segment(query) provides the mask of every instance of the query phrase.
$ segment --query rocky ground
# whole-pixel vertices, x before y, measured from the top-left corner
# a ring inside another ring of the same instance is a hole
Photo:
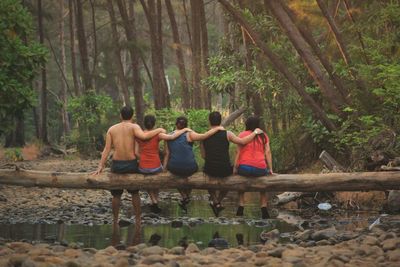
[[[215,240],[216,248],[208,248],[200,250],[193,242],[186,247],[163,248],[156,246],[149,247],[145,244],[128,247],[123,246],[109,247],[99,250],[91,248],[82,248],[74,243],[60,243],[56,242],[49,244],[34,242],[17,242],[0,238],[0,266],[22,266],[26,267],[43,266],[143,266],[147,265],[162,266],[322,266],[400,266],[400,216],[382,216],[379,223],[370,229],[368,221],[349,228],[342,224],[345,220],[336,219],[334,215],[324,214],[315,215],[312,210],[308,220],[294,222],[298,230],[285,237],[291,241],[286,244],[279,243],[278,239],[283,235],[276,230],[262,233],[261,239],[265,241],[264,245],[253,245],[249,247],[234,247],[227,248],[223,240]],[[22,222],[37,223],[96,224],[111,224],[111,197],[109,192],[101,190],[66,190],[47,188],[28,188],[9,186],[0,186],[0,223],[18,223]],[[27,169],[65,171],[90,171],[95,169],[98,161],[68,160],[40,160],[23,162],[22,166]],[[224,224],[235,223],[262,224],[263,220],[246,220],[234,218],[178,218],[183,224],[198,223],[219,223]],[[142,223],[149,224],[170,223],[177,219],[151,215],[145,210]],[[178,193],[163,191],[160,195],[161,200],[179,199]],[[133,222],[129,210],[122,212],[122,221]],[[130,207],[130,197],[124,194],[123,207]],[[9,163],[0,161],[0,166],[9,168],[14,167]],[[149,200],[144,192],[141,196],[145,206]]]
[[[276,231],[265,233],[266,243],[262,245],[255,245],[248,247],[221,249],[210,247],[201,251],[193,242],[186,247],[176,247],[169,249],[156,246],[148,247],[145,243],[118,250],[111,246],[101,250],[90,248],[82,249],[54,244],[33,244],[22,242],[14,242],[6,243],[0,240],[0,266],[21,266],[25,267],[44,266],[66,266],[70,267],[81,266],[153,266],[278,266],[383,266],[400,266],[400,217],[392,218],[371,229],[361,229],[357,232],[338,232],[334,227],[317,231],[312,230],[298,231],[295,235],[295,243],[281,244],[276,242],[279,235]]]

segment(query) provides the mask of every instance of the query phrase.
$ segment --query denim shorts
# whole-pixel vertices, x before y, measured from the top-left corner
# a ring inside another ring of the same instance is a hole
[[[270,174],[270,170],[268,168],[262,169],[264,168],[259,168],[248,165],[239,165],[238,169],[238,174],[244,176],[249,176],[253,177],[266,176]]]

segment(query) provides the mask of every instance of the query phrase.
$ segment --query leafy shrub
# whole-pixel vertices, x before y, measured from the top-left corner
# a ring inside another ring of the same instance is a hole
[[[23,156],[21,148],[6,148],[4,152],[5,159],[12,161],[24,161]]]
[[[101,149],[103,146],[103,136],[109,125],[108,120],[108,115],[114,108],[112,99],[108,96],[101,94],[97,94],[93,91],[90,91],[81,96],[71,99],[68,106],[68,110],[72,115],[72,119],[77,127],[72,132],[69,138],[71,143],[76,145],[79,152],[86,154],[90,154],[97,149]]]

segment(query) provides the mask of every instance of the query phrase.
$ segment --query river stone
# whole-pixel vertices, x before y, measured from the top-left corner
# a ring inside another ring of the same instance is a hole
[[[280,231],[277,229],[273,229],[275,230],[272,230],[268,232],[263,231],[260,235],[260,239],[263,241],[266,241],[279,239]]]
[[[140,243],[142,244],[139,244],[135,246],[131,246],[125,249],[128,251],[132,253],[140,253],[143,249],[147,247],[148,246],[144,243]]]
[[[378,243],[378,239],[376,237],[372,236],[365,236],[365,237],[362,242],[363,244],[368,245],[376,245]]]
[[[120,259],[115,263],[115,267],[128,267],[129,265],[129,263],[127,259],[123,258],[121,259]]]
[[[68,261],[63,265],[66,267],[80,267],[81,265],[74,261]]]
[[[306,251],[304,248],[299,247],[295,249],[287,249],[282,252],[282,256],[281,257],[283,261],[290,262],[294,263],[295,262],[301,261]]]
[[[171,227],[174,228],[181,228],[183,226],[183,222],[178,220],[173,220],[171,223]]]
[[[35,267],[37,266],[34,261],[30,260],[32,259],[27,259],[22,263],[21,267]]]
[[[321,230],[314,232],[311,236],[313,240],[317,241],[325,239],[328,239],[335,236],[337,232],[337,231],[334,227],[330,227],[332,228],[329,228]]]
[[[24,253],[29,251],[33,246],[31,244],[23,242],[13,242],[6,245],[8,246],[8,247],[18,253]]]
[[[192,243],[190,243],[186,249],[186,253],[198,253],[200,251],[196,244]]]
[[[309,239],[311,236],[313,232],[313,230],[309,229],[306,230],[302,232],[298,232],[295,236],[295,239],[302,240],[300,241],[305,241]]]
[[[185,251],[186,250],[182,247],[178,246],[176,247],[174,247],[169,250],[169,253],[175,255],[183,255]]]
[[[53,252],[57,252],[56,253],[60,252],[64,252],[66,249],[66,247],[60,245],[56,245],[51,248]]]
[[[203,255],[209,255],[217,253],[219,251],[216,248],[212,247],[208,247],[204,249],[200,252]]]
[[[398,249],[391,251],[387,252],[387,256],[390,261],[400,261],[400,249]]]
[[[141,254],[145,256],[152,255],[163,255],[164,253],[164,249],[158,246],[151,246],[153,247],[144,248],[141,253]]]
[[[17,254],[10,256],[8,263],[8,266],[21,266],[24,261],[28,258],[27,255]]]
[[[396,213],[400,212],[400,204],[399,206],[400,200],[400,190],[390,190],[389,193],[387,201],[388,201],[388,208],[391,213]]]
[[[160,255],[154,254],[155,255],[150,255],[144,258],[142,261],[143,264],[151,265],[157,263],[164,263],[168,260],[164,258],[164,257]]]
[[[400,239],[396,238],[390,238],[392,239],[388,239],[382,242],[381,243],[382,248],[384,251],[396,249],[396,248],[400,247]]]
[[[208,247],[213,247],[220,250],[225,249],[226,249],[230,246],[229,245],[228,241],[223,238],[214,238],[208,243]]]
[[[282,256],[282,252],[286,249],[283,247],[278,247],[278,248],[268,251],[268,255],[273,256],[271,257],[276,257],[280,258]]]

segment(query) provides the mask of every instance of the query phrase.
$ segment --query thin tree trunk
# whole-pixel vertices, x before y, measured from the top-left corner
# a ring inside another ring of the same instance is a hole
[[[95,10],[94,4],[93,0],[89,0],[90,5],[91,9],[92,28],[93,34],[93,45],[94,49],[93,54],[93,65],[91,74],[92,82],[94,89],[98,89],[96,87],[96,82],[95,84],[96,79],[95,79],[97,63],[98,54],[97,35],[96,27]]]
[[[370,65],[370,62],[365,50],[365,44],[364,44],[362,36],[360,31],[359,30],[355,30],[357,31],[357,35],[362,48],[363,54],[364,57],[367,64]],[[356,23],[354,18],[351,12],[351,8],[349,3],[348,0],[344,0],[344,4],[346,9],[347,14],[349,18],[355,26]]]
[[[192,84],[194,100],[194,108],[200,109],[204,107],[202,99],[201,88],[200,84],[201,76],[200,78],[201,64],[201,35],[200,14],[199,9],[200,9],[198,0],[190,0],[191,10],[191,14],[192,36]]]
[[[296,15],[294,13],[284,2],[280,2],[282,6],[293,22],[297,27],[297,28],[309,45],[324,67],[331,79],[334,84],[342,96],[349,101],[349,92],[344,86],[340,78],[334,72],[334,70],[327,57],[325,53],[322,52],[318,44],[315,40],[310,31],[308,27],[303,25],[297,21]]]
[[[209,63],[208,65],[209,55],[208,36],[207,23],[205,13],[205,9],[204,2],[203,0],[199,0],[199,16],[201,31],[201,44],[202,66],[202,73],[203,73],[202,77],[203,79],[209,76],[210,74]],[[202,86],[204,105],[205,108],[211,110],[211,93],[207,86]]]
[[[121,58],[121,48],[118,33],[117,27],[117,23],[113,6],[113,1],[111,0],[107,0],[107,9],[110,17],[111,23],[111,30],[113,41],[114,47],[113,49],[115,62],[117,69],[118,79],[121,86],[122,93],[123,97],[123,101],[125,105],[131,106],[130,95],[128,87],[128,84],[125,76],[123,64]]]
[[[43,63],[41,69],[41,80],[42,84],[41,85],[41,132],[40,130],[41,136],[40,140],[41,139],[43,143],[48,144],[47,120],[47,108],[48,110],[47,101],[47,86],[46,63]],[[43,18],[42,1],[38,0],[37,4],[38,12],[38,24],[39,36],[39,40],[41,44],[44,44],[44,39]]]
[[[139,63],[139,59],[137,49],[133,46],[135,46],[137,42],[136,37],[136,26],[134,20],[134,15],[133,4],[130,16],[129,16],[126,8],[125,1],[121,0],[117,0],[117,3],[119,11],[120,12],[127,41],[130,43],[128,49],[130,53],[131,59],[132,72],[133,80],[133,91],[135,99],[135,108],[137,123],[141,125],[143,121],[144,115],[144,103],[142,89],[142,83],[140,77]]]
[[[187,2],[187,0],[182,0],[183,9],[185,18],[185,23],[187,30],[188,37],[189,43],[189,45],[192,49],[192,42],[191,29],[189,21],[190,21],[186,4]]]
[[[86,36],[84,26],[83,9],[81,0],[76,0],[75,5],[76,3],[76,24],[78,41],[82,68],[83,76],[84,87],[85,91],[93,89],[91,75],[89,67],[89,62],[87,44]]]
[[[67,94],[67,90],[66,83],[64,77],[65,72],[66,74],[66,64],[65,45],[64,34],[65,36],[64,25],[64,15],[65,17],[64,0],[60,1],[60,49],[61,55],[60,54],[61,59],[60,61],[61,69],[61,90],[62,110],[62,114],[63,130],[64,140],[67,134],[69,134],[70,130],[69,118],[67,110],[68,101]]]
[[[181,100],[183,109],[186,110],[190,108],[189,84],[187,78],[184,59],[182,49],[182,45],[180,39],[179,32],[173,8],[170,0],[165,0],[165,2],[171,26],[173,36],[174,44],[173,48],[175,49],[177,59],[177,63],[180,75],[182,95],[182,99]]]
[[[77,50],[76,52],[75,35],[75,31],[74,4],[74,0],[70,0],[68,1],[69,7],[69,23],[70,43],[71,63],[71,69],[73,80],[75,96],[79,96],[81,92],[80,87],[78,80],[77,69],[76,58]]]
[[[322,108],[317,104],[311,96],[307,94],[303,85],[299,83],[298,79],[292,74],[286,66],[284,62],[265,44],[257,33],[251,28],[249,24],[239,12],[226,0],[218,0],[225,8],[235,19],[247,32],[253,41],[262,51],[269,59],[276,70],[282,74],[299,94],[304,102],[312,111],[316,118],[318,118],[321,122],[328,130],[333,130],[337,128],[330,119],[326,115]]]
[[[278,1],[268,0],[264,0],[264,3],[272,12],[286,32],[289,39],[302,59],[304,64],[307,68],[309,73],[313,78],[315,82],[319,85],[322,94],[330,106],[333,112],[337,114],[343,114],[342,109],[346,104],[346,100],[339,94],[337,92],[331,84],[321,67],[322,67],[317,61],[313,55],[311,50],[296,27]]]
[[[159,63],[159,67],[160,77],[162,84],[161,91],[162,99],[162,104],[163,108],[170,108],[170,101],[168,84],[167,84],[165,72],[164,67],[163,48],[162,35],[163,37],[162,26],[162,7],[161,0],[157,0],[157,11],[156,15],[157,27],[157,38],[158,42],[157,57]]]
[[[140,74],[140,64],[139,62],[140,52],[138,48],[132,47],[131,54],[132,67],[133,89],[134,98],[137,122],[139,125],[143,125],[144,115],[145,109],[143,95],[143,85]],[[134,4],[137,0],[129,0],[129,9],[128,14],[130,22],[131,35],[132,41],[135,45],[137,42],[137,32],[135,19],[135,15]],[[147,67],[144,61],[143,66]]]

